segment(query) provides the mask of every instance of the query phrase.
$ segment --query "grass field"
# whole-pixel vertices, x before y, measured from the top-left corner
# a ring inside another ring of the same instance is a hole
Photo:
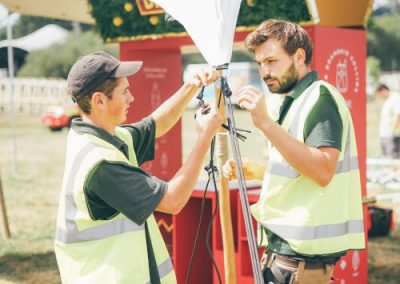
[[[12,152],[11,134],[8,117],[1,116],[0,121],[0,170],[12,237],[7,242],[0,238],[0,278],[5,283],[58,283],[58,273],[52,248],[58,197],[63,170],[65,142],[65,132],[57,133],[52,133],[40,126],[38,117],[18,117],[17,126],[17,174],[13,173],[12,168],[13,159]]]
[[[66,136],[66,131],[52,133],[40,125],[38,117],[17,117],[17,173],[13,173],[12,168],[13,161],[10,123],[9,116],[2,114],[0,118],[0,171],[7,207],[12,238],[6,241],[0,235],[0,283],[60,283],[52,246],[56,216],[58,197],[63,173]],[[400,234],[397,232],[391,237],[370,240],[369,269],[370,274],[369,283],[400,283]],[[242,155],[257,160],[265,160],[265,155],[253,149],[265,149],[265,140],[256,131],[248,137],[248,142],[241,144]],[[193,142],[195,130],[192,111],[187,111],[183,120],[183,156],[186,157]],[[237,127],[252,129],[249,116],[245,112],[237,111]],[[376,133],[368,133],[368,152],[379,153],[374,148],[378,145]],[[374,106],[368,105],[369,110],[374,114]],[[369,124],[374,123],[374,119],[368,118]]]

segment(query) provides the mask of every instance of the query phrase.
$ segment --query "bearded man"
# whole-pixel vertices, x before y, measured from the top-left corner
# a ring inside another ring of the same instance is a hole
[[[259,201],[251,207],[251,212],[262,228],[261,233],[263,244],[266,248],[262,263],[265,283],[329,283],[335,263],[350,250],[360,250],[365,248],[360,179],[355,135],[352,119],[344,98],[335,87],[318,78],[317,72],[310,69],[313,49],[311,41],[306,31],[297,24],[281,20],[266,20],[246,38],[245,43],[259,67],[260,74],[271,92],[284,96],[277,121],[273,120],[266,110],[266,101],[261,91],[252,86],[245,86],[239,92],[238,106],[250,112],[254,124],[270,142],[268,167],[263,178],[263,185]],[[230,162],[224,166],[224,173],[228,178],[234,175],[234,164]],[[257,175],[245,169],[253,177]]]

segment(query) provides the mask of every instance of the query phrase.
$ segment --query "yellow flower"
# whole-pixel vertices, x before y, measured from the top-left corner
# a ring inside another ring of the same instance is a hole
[[[255,5],[255,1],[253,0],[246,0],[248,6],[250,7],[254,7]]]
[[[114,17],[113,20],[113,24],[118,27],[122,25],[123,23],[123,21],[121,17],[117,16],[118,17]]]
[[[158,16],[152,16],[149,18],[149,22],[153,25],[155,26],[156,25],[159,23],[159,19]]]
[[[132,11],[134,7],[133,7],[132,3],[128,2],[127,1],[124,5],[124,8],[126,12],[130,12]]]

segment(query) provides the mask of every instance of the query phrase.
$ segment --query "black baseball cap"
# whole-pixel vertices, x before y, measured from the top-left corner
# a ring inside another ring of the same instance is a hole
[[[67,80],[68,84],[68,90],[72,97],[75,101],[81,97],[88,95],[93,91],[103,82],[107,79],[112,78],[128,77],[138,72],[142,65],[143,61],[124,61],[122,62],[104,51],[97,51],[99,52],[92,53],[79,58],[74,64],[69,72]]]

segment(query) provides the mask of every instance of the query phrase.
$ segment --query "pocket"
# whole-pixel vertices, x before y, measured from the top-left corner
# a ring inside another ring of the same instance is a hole
[[[301,273],[298,271],[295,272],[293,284],[307,284],[311,283],[316,284],[328,284],[330,281],[333,271],[334,265],[326,265],[326,268],[316,269],[307,269],[305,270]]]

